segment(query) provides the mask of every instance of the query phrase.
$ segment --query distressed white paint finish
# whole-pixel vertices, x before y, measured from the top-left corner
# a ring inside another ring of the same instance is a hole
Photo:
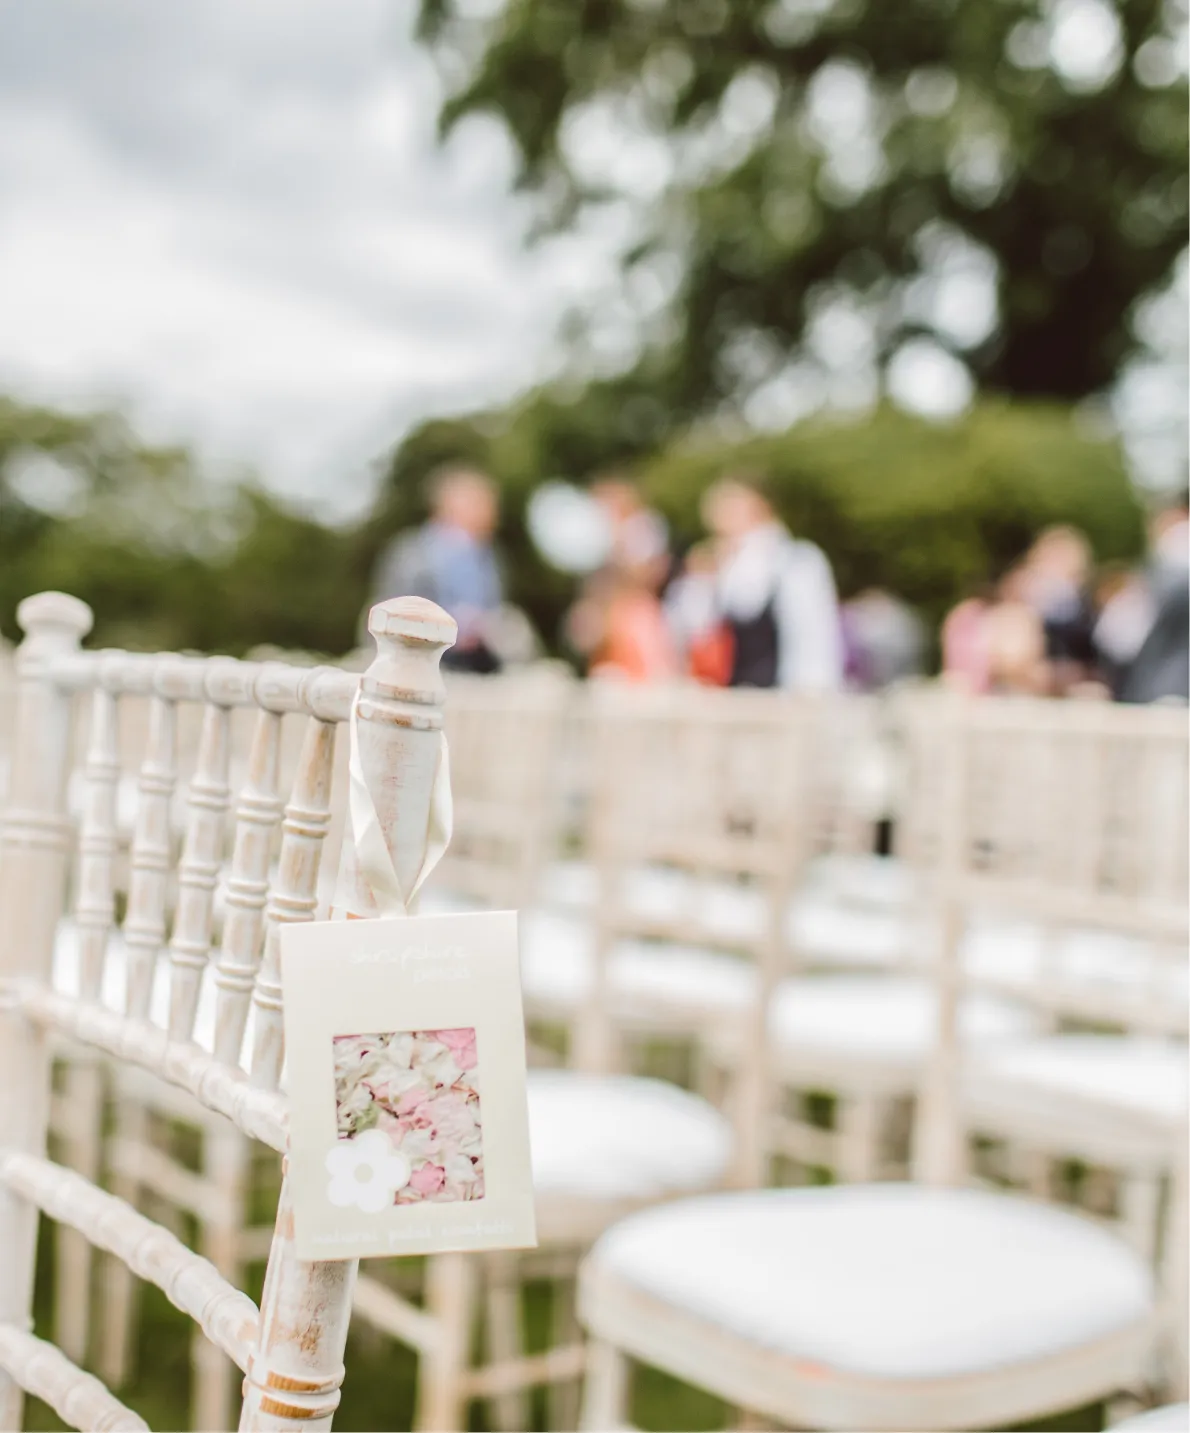
[[[91,696],[85,761],[83,799],[79,833],[75,917],[79,940],[80,994],[85,1001],[99,1000],[108,938],[115,919],[114,871],[119,841],[117,826],[117,789],[120,772],[116,699],[103,683],[101,677]],[[66,1065],[64,1099],[69,1122],[57,1130],[68,1165],[92,1181],[98,1180],[101,1162],[103,1079],[101,1067],[91,1052],[78,1051]],[[90,1245],[75,1229],[60,1224],[56,1230],[54,1318],[56,1338],[68,1358],[77,1363],[85,1361],[88,1332],[92,1262]]]
[[[90,609],[76,599],[60,593],[44,593],[21,602],[17,616],[26,636],[17,659],[18,683],[12,770],[0,842],[0,978],[24,978],[48,983],[57,924],[63,909],[68,831],[65,811],[72,703],[47,679],[48,664],[73,652],[92,624]],[[27,1023],[16,1008],[0,1003],[0,1147],[37,1155],[44,1151],[50,1083],[49,1052],[44,1034]],[[5,1275],[0,1281],[0,1325],[23,1329],[30,1313],[37,1227],[37,1210],[11,1191],[0,1189],[0,1246],[5,1262]],[[22,1391],[10,1372],[0,1374],[0,1428],[20,1427]]]
[[[215,1054],[228,1064],[239,1064],[256,972],[259,963],[269,885],[270,859],[275,830],[284,809],[278,788],[282,714],[261,708],[256,718],[245,779],[239,795],[233,856],[225,892],[226,909],[215,973],[217,992]]]
[[[455,624],[436,605],[414,597],[382,603],[372,611],[368,626],[378,645],[378,655],[362,677],[359,710],[361,763],[397,875],[405,890],[411,888],[424,852],[432,788],[439,757],[443,691],[438,665],[443,651],[454,640]],[[293,1242],[293,1212],[286,1178],[261,1303],[260,1339],[249,1363],[241,1430],[329,1428],[337,1404],[357,1263],[303,1263],[297,1259]],[[341,874],[342,916],[368,916],[376,911],[372,894],[356,870],[353,850],[346,843]]]
[[[285,1100],[275,1089],[281,1061],[276,933],[281,921],[314,915],[319,860],[329,819],[335,726],[348,718],[360,680],[344,671],[76,650],[90,615],[80,603],[51,593],[24,605],[30,635],[23,651],[16,768],[29,776],[15,783],[5,824],[4,919],[18,934],[4,945],[9,1001],[1,1014],[17,1037],[0,1051],[0,1067],[21,1074],[20,1118],[0,1117],[0,1209],[19,1278],[0,1290],[0,1316],[16,1330],[27,1316],[38,1206],[156,1283],[195,1317],[209,1339],[250,1369],[244,1427],[328,1426],[337,1397],[355,1269],[351,1264],[302,1265],[294,1258],[288,1194],[283,1191],[259,1324],[251,1303],[212,1266],[120,1200],[42,1158],[48,1083],[45,1035],[54,1032],[177,1086],[245,1133],[284,1150],[287,1120]],[[451,619],[430,603],[410,598],[375,608],[371,623],[380,651],[362,680],[361,758],[397,872],[410,885],[420,865],[440,747],[442,687],[437,661],[455,633]],[[116,758],[115,699],[125,695],[150,702],[125,930],[130,960],[124,1014],[99,1005],[103,952],[112,920]],[[67,824],[63,819],[71,692],[90,692],[93,709],[83,803],[80,897],[85,948],[83,986],[77,999],[52,990],[48,979],[55,927],[62,912]],[[259,714],[237,817],[226,927],[217,969],[220,1008],[214,1056],[188,1042],[209,947],[228,796],[229,710],[255,706]],[[177,706],[184,701],[205,703],[181,861],[173,942],[170,1030],[160,1030],[147,1018],[154,970],[164,942],[171,871],[170,800],[176,778]],[[14,1361],[36,1364],[38,1386],[60,1410],[88,1393],[88,1427],[120,1405],[56,1353],[31,1344]],[[280,719],[287,712],[310,718],[286,813],[279,876],[268,900],[270,846],[279,810]],[[237,1063],[253,973],[262,1029],[254,1084]],[[342,915],[367,916],[376,908],[347,848],[340,880]],[[20,1379],[4,1378],[4,1425],[18,1424]],[[265,909],[273,943],[262,941]]]
[[[222,862],[226,815],[229,803],[230,709],[211,701],[205,707],[195,770],[189,786],[187,827],[178,873],[178,896],[170,945],[171,975],[170,1033],[176,1038],[185,1039],[192,1035],[202,980],[209,958],[212,938],[214,895]]]
[[[10,1326],[0,1324],[0,1371],[21,1388],[48,1404],[72,1428],[93,1430],[97,1433],[140,1433],[148,1427],[141,1418],[118,1401],[98,1379],[80,1369],[64,1356],[56,1346]]]
[[[139,777],[139,798],[132,847],[128,904],[123,930],[127,953],[125,1011],[136,1019],[148,1017],[156,963],[165,941],[167,900],[171,859],[171,802],[176,780],[176,703],[159,689],[154,690],[150,704],[148,742]]]
[[[73,1172],[30,1154],[0,1154],[0,1184],[20,1195],[55,1220],[66,1222],[84,1234],[92,1244],[113,1254],[139,1276],[160,1288],[173,1304],[197,1322],[208,1339],[243,1366],[257,1331],[257,1309],[248,1296],[226,1282],[210,1262],[188,1249],[173,1234]]]
[[[254,993],[255,1027],[252,1057],[252,1082],[263,1089],[275,1089],[279,1083],[283,1059],[283,1019],[279,948],[281,925],[312,920],[317,909],[318,879],[324,840],[329,829],[335,734],[334,724],[315,719],[309,719],[291,795],[282,823],[282,844],[278,870],[267,902],[264,955],[256,975]],[[314,669],[312,679],[316,682],[323,669]]]
[[[286,1102],[278,1093],[253,1087],[242,1070],[224,1063],[194,1044],[172,1040],[167,1032],[147,1021],[138,1021],[98,1006],[90,1006],[40,985],[25,983],[13,988],[14,1004],[33,1025],[59,1032],[130,1065],[135,1065],[192,1094],[202,1105],[230,1119],[242,1132],[279,1151],[286,1149],[288,1120]]]

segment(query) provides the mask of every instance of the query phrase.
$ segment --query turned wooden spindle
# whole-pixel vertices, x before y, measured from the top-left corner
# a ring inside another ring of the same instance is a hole
[[[118,699],[103,680],[103,673],[120,663],[119,653],[100,657],[100,678],[91,696],[87,745],[83,775],[83,800],[79,830],[75,914],[78,935],[79,995],[86,1003],[99,1003],[109,936],[115,920],[114,873],[118,850],[117,795],[120,770],[117,721]],[[102,1141],[102,1067],[92,1051],[79,1050],[66,1067],[64,1108],[68,1112],[69,1126],[59,1132],[67,1165],[90,1180],[99,1178]],[[92,1251],[88,1241],[67,1224],[56,1226],[55,1277],[55,1337],[63,1352],[77,1364],[86,1358],[89,1321]]]
[[[73,707],[70,699],[53,681],[47,668],[58,658],[76,650],[93,623],[87,604],[65,594],[49,592],[24,600],[16,616],[26,636],[18,653],[14,751],[36,757],[14,763],[0,837],[0,978],[50,981],[55,938],[64,897],[69,831],[65,802]],[[45,1035],[0,1002],[0,1147],[40,1156],[45,1146],[50,1084],[49,1053]],[[37,1209],[10,1190],[0,1186],[0,1246],[6,1262],[0,1284],[0,1323],[23,1328],[30,1317],[37,1228]],[[21,1425],[22,1393],[17,1383],[0,1369],[0,1428],[17,1428]]]
[[[439,759],[444,691],[438,666],[443,652],[455,640],[456,624],[439,608],[424,599],[402,597],[373,607],[368,627],[378,646],[377,656],[362,677],[358,712],[361,764],[401,887],[410,891],[421,864],[429,821],[431,796]],[[293,1210],[286,1179],[281,1195],[276,1228],[261,1304],[259,1339],[249,1361],[241,1430],[329,1429],[338,1402],[357,1261],[300,1262],[293,1244]],[[365,917],[376,911],[372,895],[358,872],[349,835],[345,840],[340,879],[340,914]],[[278,1068],[281,1055],[265,1047],[263,1064],[267,1071]],[[258,1020],[269,1010],[257,999]]]

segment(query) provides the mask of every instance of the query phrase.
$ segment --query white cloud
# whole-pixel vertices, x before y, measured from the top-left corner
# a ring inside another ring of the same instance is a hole
[[[595,233],[551,251],[523,252],[523,201],[508,198],[511,162],[507,141],[493,122],[469,121],[444,151],[435,144],[436,81],[430,63],[408,36],[409,8],[382,0],[357,0],[346,8],[324,0],[206,0],[202,7],[161,7],[152,0],[107,0],[101,12],[86,0],[0,0],[0,376],[0,387],[65,404],[119,401],[155,436],[193,440],[217,460],[252,463],[280,490],[341,512],[358,511],[371,497],[367,460],[429,412],[503,399],[549,370],[560,311],[609,278],[608,244]]]

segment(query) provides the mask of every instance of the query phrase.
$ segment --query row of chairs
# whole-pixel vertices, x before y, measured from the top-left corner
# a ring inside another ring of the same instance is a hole
[[[548,672],[511,681],[452,682],[447,708],[456,794],[456,843],[424,905],[520,905],[527,1009],[543,1062],[529,1090],[542,1248],[533,1255],[430,1259],[420,1302],[382,1267],[355,1285],[355,1314],[420,1351],[420,1427],[464,1427],[467,1402],[482,1397],[499,1427],[523,1425],[526,1386],[551,1385],[550,1426],[571,1426],[584,1373],[589,1427],[621,1418],[626,1359],[649,1361],[772,1419],[834,1427],[972,1426],[1146,1385],[1181,1296],[1164,1271],[1176,1268],[1179,1093],[1185,1087],[1185,727],[1178,714],[993,702],[969,708],[920,692],[893,703],[796,703],[762,693],[635,693],[579,687]],[[333,731],[357,678],[344,673],[65,652],[37,676],[37,700],[70,708],[85,693],[91,730],[82,767],[75,935],[55,917],[59,993],[50,1024],[77,1037],[85,1010],[120,1004],[127,971],[141,973],[126,1019],[193,1036],[238,1092],[246,987],[257,961],[254,1048],[276,1027],[270,931],[320,908],[318,860],[344,801]],[[208,1262],[231,1290],[253,1256],[280,1257],[272,1232],[244,1234],[250,1145],[262,1116],[201,1081],[161,1083],[164,1053],[150,1073],[116,1060],[116,1139],[98,1139],[105,1065],[71,1059],[62,1117],[64,1162],[132,1202],[145,1194],[197,1217]],[[967,1130],[995,1136],[1035,1193],[1051,1193],[1058,1160],[1076,1157],[1104,1172],[1140,1255],[1071,1214],[954,1186],[968,1174]],[[572,1302],[558,1298],[554,1346],[529,1356],[519,1341],[519,1284],[530,1275],[571,1281],[584,1254],[579,1310],[596,1343],[579,1340]],[[151,715],[122,891],[115,708],[141,699]],[[88,1270],[77,1238],[60,1252],[59,1326],[76,1363],[86,1355]],[[133,1323],[133,1283],[120,1259],[107,1267],[101,1363],[117,1382]],[[901,768],[897,859],[873,858],[869,763]],[[788,1163],[860,1182],[914,1166],[935,1185],[759,1192]],[[225,1426],[230,1395],[225,1346],[201,1338],[195,1426]],[[178,717],[191,703],[201,711],[175,881],[171,813],[182,773]],[[196,1176],[150,1136],[160,1114],[201,1130],[204,1170]],[[71,645],[61,600],[41,598],[27,646]],[[645,1075],[678,1053],[691,1090]],[[834,1096],[834,1129],[804,1116],[821,1090]],[[227,868],[229,793],[237,767],[245,773]],[[230,715],[256,708],[248,749],[237,749]],[[283,725],[302,731],[292,767],[283,758]],[[941,1326],[950,1364],[929,1365]],[[775,1265],[793,1281],[765,1299]],[[5,827],[20,834],[29,788]],[[475,1323],[486,1331],[483,1357],[471,1357]],[[201,974],[213,945],[218,985]]]

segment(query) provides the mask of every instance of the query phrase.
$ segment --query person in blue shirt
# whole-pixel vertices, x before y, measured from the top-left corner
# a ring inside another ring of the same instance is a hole
[[[497,672],[501,666],[491,635],[503,601],[503,584],[492,542],[498,519],[498,498],[493,480],[477,469],[455,464],[436,470],[427,482],[431,518],[415,532],[400,534],[381,557],[377,575],[377,601],[404,595],[422,596],[442,606],[458,623],[458,640],[443,657],[443,667],[484,674]]]

